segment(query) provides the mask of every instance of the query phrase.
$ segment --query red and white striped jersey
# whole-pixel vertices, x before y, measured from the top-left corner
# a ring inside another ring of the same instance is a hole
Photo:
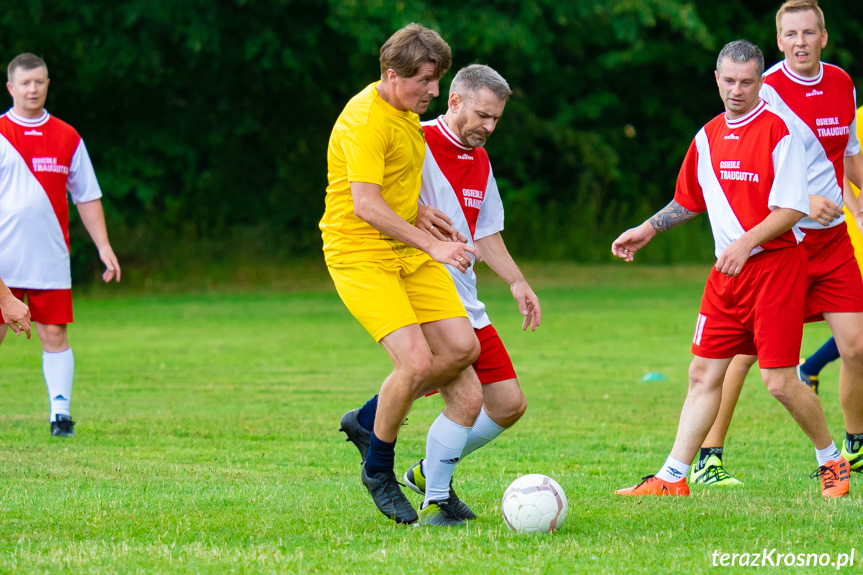
[[[453,220],[454,227],[466,237],[471,246],[475,241],[503,230],[504,212],[502,202],[486,151],[482,148],[465,147],[444,121],[442,116],[434,120],[422,123],[426,144],[426,151],[421,180],[419,203],[440,209]],[[478,299],[473,261],[466,274],[446,264],[474,328],[479,329],[491,323],[486,313],[484,304]]]
[[[36,119],[24,118],[10,110],[0,117],[0,276],[9,287],[40,289],[69,289],[71,285],[67,189],[75,203],[92,201],[100,198],[102,194],[83,141],[71,126],[45,112]]]
[[[795,74],[783,60],[765,72],[760,96],[790,121],[801,134],[806,151],[809,194],[822,196],[842,207],[842,188],[844,173],[844,157],[860,153],[861,147],[856,135],[856,92],[852,81],[848,74],[837,66],[821,63],[819,74],[812,78],[805,78]],[[806,217],[799,223],[802,228],[824,229],[823,225]],[[829,227],[840,225],[844,222],[844,215],[831,223]]]
[[[715,252],[717,259],[727,246],[765,219],[773,209],[780,207],[809,213],[804,148],[797,130],[763,100],[754,109],[741,118],[727,119],[724,113],[713,119],[698,132],[689,149],[678,176],[675,201],[688,210],[698,212],[707,211],[715,240]],[[790,230],[754,249],[752,253],[795,245],[803,239],[803,233],[795,226]]]

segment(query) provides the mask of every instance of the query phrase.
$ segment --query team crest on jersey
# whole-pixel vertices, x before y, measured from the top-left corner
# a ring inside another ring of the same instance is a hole
[[[67,175],[69,174],[69,167],[58,163],[56,157],[32,157],[33,172],[42,172],[57,173]]]
[[[35,129],[34,129],[23,132],[24,136],[42,136],[43,134],[42,132]]]

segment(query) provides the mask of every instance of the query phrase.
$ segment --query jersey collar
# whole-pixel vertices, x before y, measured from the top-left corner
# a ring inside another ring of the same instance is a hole
[[[729,119],[726,111],[725,118],[726,125],[730,129],[737,129],[749,123],[753,120],[766,108],[767,104],[763,99],[759,99],[759,103],[749,112],[743,116],[733,119]]]
[[[787,61],[783,60],[781,64],[781,68],[783,72],[788,78],[796,83],[807,86],[812,86],[816,85],[822,81],[824,72],[824,68],[823,63],[819,62],[819,71],[817,75],[813,77],[805,77],[793,72],[787,64]]]
[[[468,151],[472,150],[472,147],[466,147],[449,127],[444,120],[444,116],[440,115],[435,121],[441,132],[453,145],[461,149]]]
[[[15,113],[13,109],[9,109],[5,115],[13,122],[24,127],[37,127],[41,126],[47,122],[49,118],[48,111],[43,109],[43,113],[37,118],[25,118]]]

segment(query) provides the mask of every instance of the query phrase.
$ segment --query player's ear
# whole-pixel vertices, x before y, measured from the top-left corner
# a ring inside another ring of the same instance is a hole
[[[828,34],[825,28],[823,31],[822,29],[822,36],[821,47],[822,49],[826,47],[828,39]]]
[[[449,96],[448,100],[448,104],[449,108],[456,112],[459,106],[462,101],[462,99],[458,93],[453,92]]]

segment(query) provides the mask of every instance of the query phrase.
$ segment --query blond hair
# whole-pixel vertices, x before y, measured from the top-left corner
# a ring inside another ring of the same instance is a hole
[[[452,63],[451,49],[436,31],[415,23],[411,23],[393,34],[382,46],[380,52],[381,77],[385,77],[388,69],[393,69],[399,77],[409,78],[417,75],[420,65],[432,62],[435,66],[434,78],[440,78],[447,72]]]
[[[784,14],[811,11],[815,13],[818,26],[821,31],[825,31],[825,22],[824,15],[821,9],[818,5],[818,0],[787,0],[781,6],[776,15],[776,22],[777,34],[781,34],[781,21]]]

